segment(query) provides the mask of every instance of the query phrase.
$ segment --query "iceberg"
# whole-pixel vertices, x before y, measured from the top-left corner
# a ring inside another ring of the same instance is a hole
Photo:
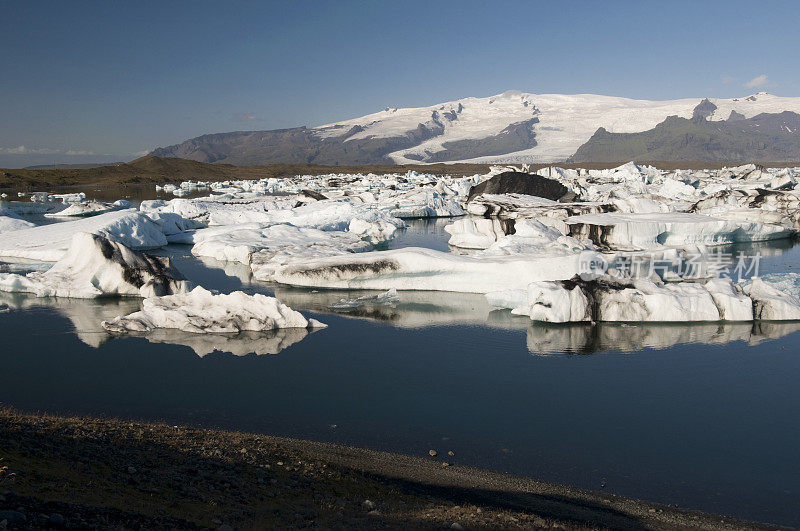
[[[251,266],[257,279],[262,280],[269,280],[274,270],[287,262],[342,254],[368,251],[374,248],[372,244],[349,232],[327,231],[284,224],[274,225],[267,225],[255,223],[236,225],[216,226],[176,235],[169,238],[172,243],[193,243],[192,254],[196,256],[211,258],[221,261],[237,262]]]
[[[787,238],[794,234],[793,230],[781,225],[771,225],[754,222],[726,220],[693,213],[670,212],[666,213],[616,213],[590,214],[572,217],[566,220],[569,230],[569,235],[581,239],[588,239],[600,248],[616,250],[643,250],[669,246],[704,245],[719,245],[740,242],[752,242]]]
[[[800,320],[800,300],[796,293],[789,292],[785,282],[781,283],[779,277],[772,277],[772,282],[756,277],[747,282],[744,286],[744,291],[753,301],[753,311],[755,319],[766,320]],[[783,291],[777,286],[784,287]]]
[[[397,197],[393,197],[386,202],[392,205],[388,207],[388,213],[392,216],[403,219],[409,219],[443,217],[456,217],[465,215],[466,213],[456,201],[446,198],[436,191],[416,191]]]
[[[149,297],[143,300],[142,310],[126,316],[121,316],[102,323],[105,329],[113,333],[138,332],[147,332],[161,328],[175,329],[196,334],[209,333],[237,333],[245,331],[256,332],[286,328],[320,328],[326,326],[313,319],[307,319],[300,313],[281,303],[275,298],[260,294],[249,295],[239,291],[228,294],[215,294],[199,286],[188,292],[165,296]]]
[[[118,210],[123,207],[115,204],[96,201],[83,201],[81,202],[71,202],[66,209],[55,212],[43,214],[47,217],[85,217],[92,216],[111,211]],[[66,199],[64,202],[67,203]]]
[[[451,235],[448,243],[452,246],[465,249],[485,249],[491,245],[500,238],[504,236],[511,231],[510,223],[499,219],[483,218],[470,218],[458,219],[455,222],[444,227],[444,230]]]
[[[131,296],[150,297],[186,291],[186,283],[176,272],[172,271],[165,260],[136,252],[104,236],[87,233],[78,233],[73,236],[71,245],[65,255],[49,269],[43,272],[35,271],[26,275],[11,273],[0,273],[0,291],[31,293],[39,297],[93,298],[105,296]]]
[[[372,243],[377,243],[392,239],[398,229],[404,227],[404,222],[373,205],[354,204],[346,201],[322,200],[295,205],[296,201],[278,198],[272,200],[242,201],[214,201],[204,198],[197,200],[147,201],[142,203],[142,210],[149,213],[169,213],[176,214],[184,218],[202,222],[212,226],[225,226],[258,223],[262,225],[288,224],[304,228],[312,228],[327,231],[345,231],[350,232]]]
[[[534,321],[557,323],[580,322],[663,322],[785,320],[800,320],[800,299],[756,278],[741,286],[726,278],[718,278],[705,282],[658,283],[648,279],[617,280],[610,277],[602,277],[592,280],[582,280],[577,277],[566,281],[533,282],[524,289],[498,291],[485,294],[492,307],[511,309],[513,314],[529,316]]]
[[[86,232],[100,235],[134,250],[143,250],[159,248],[167,244],[167,240],[159,225],[152,221],[148,216],[132,210],[120,210],[73,221],[44,225],[0,234],[0,256],[51,262],[57,262],[67,253],[75,234]]]
[[[525,289],[530,282],[541,280],[566,280],[580,273],[582,265],[580,254],[557,256],[517,255],[490,257],[474,257],[457,255],[418,247],[408,247],[393,250],[335,256],[326,258],[290,262],[274,270],[273,281],[296,286],[344,289],[448,291],[470,293],[482,293],[511,289]]]

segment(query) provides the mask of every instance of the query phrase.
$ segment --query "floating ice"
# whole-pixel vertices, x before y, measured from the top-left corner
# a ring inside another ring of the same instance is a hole
[[[267,225],[256,223],[211,227],[170,237],[170,241],[177,243],[193,243],[192,254],[222,261],[238,262],[249,265],[253,268],[256,279],[269,280],[274,270],[287,262],[337,255],[345,253],[364,252],[373,248],[372,244],[349,232],[333,231],[324,231],[316,229],[296,227],[292,225]]]
[[[132,251],[126,247],[103,236],[86,233],[78,233],[73,236],[71,245],[66,254],[47,271],[22,275],[11,273],[0,273],[0,290],[11,292],[26,292],[42,297],[94,298],[104,296],[120,295],[148,297],[185,291],[186,283],[161,259]]]
[[[647,279],[636,279],[623,282],[608,278],[586,281],[576,279],[554,282],[533,282],[524,290],[508,290],[489,293],[485,295],[492,306],[511,309],[514,314],[530,316],[531,320],[558,323],[589,321],[620,322],[674,322],[707,321],[800,320],[800,301],[795,296],[779,290],[758,278],[752,280],[742,288],[729,280],[720,278],[705,282],[656,283]]]
[[[102,235],[115,242],[120,243],[131,249],[142,250],[160,248],[168,243],[161,226],[146,215],[132,210],[121,210],[67,222],[44,225],[0,234],[0,256],[54,262],[58,261],[65,255],[71,244],[73,236],[78,233],[85,232]]]
[[[419,247],[408,247],[402,249],[336,256],[328,258],[291,262],[275,271],[274,280],[281,283],[298,286],[347,289],[402,290],[423,290],[480,293],[510,289],[524,289],[531,282],[539,280],[568,279],[580,272],[581,262],[579,255],[549,256],[521,255],[479,258],[452,254]]]
[[[394,197],[387,201],[390,205],[388,209],[390,215],[403,219],[427,218],[442,217],[455,217],[467,214],[456,201],[443,197],[439,192],[428,190],[427,191],[413,192],[398,197]]]
[[[46,217],[85,217],[97,215],[103,213],[121,209],[121,207],[115,204],[96,201],[88,201],[86,202],[71,202],[66,209],[55,212],[45,214]]]
[[[755,319],[768,320],[800,320],[800,299],[797,295],[797,278],[793,273],[788,276],[773,276],[767,279],[753,278],[744,285],[744,292],[754,301],[753,311]]]
[[[712,245],[780,239],[790,237],[794,231],[782,225],[770,225],[754,222],[725,220],[699,214],[671,212],[672,213],[612,213],[583,215],[569,218],[566,222],[570,228],[570,235],[582,239],[589,239],[595,244],[604,248],[619,250],[639,250],[656,248],[661,246]]]
[[[15,213],[11,211],[0,208],[0,234],[29,228],[37,226],[34,223],[24,220]]]
[[[239,291],[228,294],[214,294],[199,286],[189,292],[160,297],[152,297],[144,299],[141,311],[104,322],[103,327],[112,332],[146,332],[159,328],[171,328],[193,333],[238,333],[244,331],[262,331],[283,328],[317,328],[326,326],[313,319],[308,320],[300,313],[281,303],[275,298],[261,294],[249,295]]]

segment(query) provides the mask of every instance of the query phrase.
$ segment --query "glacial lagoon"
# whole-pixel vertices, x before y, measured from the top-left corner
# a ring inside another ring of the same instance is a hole
[[[254,281],[248,268],[191,256],[188,246],[172,245],[162,251],[189,280],[213,290],[271,293],[294,308],[329,325],[325,330],[281,330],[272,333],[206,337],[166,330],[143,337],[112,337],[99,326],[100,321],[138,310],[139,299],[83,300],[36,298],[18,294],[0,294],[0,302],[13,310],[0,314],[0,402],[26,411],[115,417],[251,431],[346,444],[422,456],[430,449],[454,452],[453,462],[749,519],[800,526],[800,461],[796,459],[800,412],[799,322],[753,323],[546,325],[489,308],[483,295],[400,291],[398,302],[339,314],[328,307],[341,299],[369,293],[301,289]],[[415,221],[388,245],[447,249],[446,221]],[[764,257],[760,272],[791,271],[800,266],[800,248],[786,241],[758,245]],[[753,244],[737,250],[752,253]]]

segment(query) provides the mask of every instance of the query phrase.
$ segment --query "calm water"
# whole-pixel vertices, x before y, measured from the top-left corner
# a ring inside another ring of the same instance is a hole
[[[800,353],[800,323],[673,326],[539,326],[505,312],[490,312],[481,296],[434,293],[403,293],[396,307],[369,307],[354,315],[332,314],[326,306],[350,294],[330,291],[317,292],[253,283],[246,268],[196,260],[181,246],[166,251],[188,278],[221,291],[240,289],[276,294],[285,302],[330,325],[313,333],[204,338],[171,332],[149,337],[109,338],[98,326],[99,321],[138,309],[139,301],[57,301],[2,295],[0,301],[19,309],[0,315],[0,402],[31,411],[90,414],[229,428],[342,443],[425,456],[429,449],[456,452],[453,461],[598,490],[604,481],[610,492],[757,520],[800,526]],[[391,245],[423,245],[446,249],[444,223],[419,223]],[[760,247],[771,254],[762,265],[764,271],[785,270],[800,264],[799,249],[786,245]],[[255,350],[277,354],[238,356],[213,349],[220,348],[241,354]]]

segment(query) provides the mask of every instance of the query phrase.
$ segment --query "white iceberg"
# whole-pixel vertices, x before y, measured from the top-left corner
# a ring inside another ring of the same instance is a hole
[[[167,245],[167,240],[159,225],[143,214],[130,210],[122,210],[67,222],[44,225],[0,234],[0,256],[52,262],[60,260],[67,252],[75,234],[86,232],[102,235],[129,248],[137,250],[155,249]]]
[[[23,219],[12,211],[4,209],[0,209],[0,234],[29,228],[37,226],[35,224]]]
[[[776,275],[766,279],[755,277],[744,284],[744,292],[753,300],[754,306],[753,312],[756,319],[767,320],[800,320],[800,298],[797,294],[797,274],[785,274],[783,275]]]
[[[118,210],[123,207],[115,204],[96,201],[84,201],[82,202],[71,202],[66,209],[55,212],[45,214],[46,217],[85,217],[97,215],[107,212]]]
[[[469,217],[460,219],[444,227],[444,230],[451,235],[448,243],[452,246],[467,249],[485,249],[491,245],[500,238],[506,235],[509,230],[509,222],[491,218],[475,218]]]
[[[269,280],[274,270],[284,264],[292,261],[339,255],[345,253],[364,252],[372,249],[372,244],[351,233],[338,231],[326,231],[283,224],[275,225],[267,225],[255,223],[237,225],[215,226],[170,237],[171,242],[193,244],[192,252],[195,256],[213,258],[219,261],[237,262],[251,266],[257,279]]]
[[[794,231],[784,226],[764,224],[755,222],[726,220],[693,213],[669,212],[671,213],[615,213],[591,214],[572,217],[566,220],[570,228],[570,235],[580,239],[588,239],[600,247],[617,250],[640,250],[656,248],[663,246],[713,245],[781,239],[790,237]]]
[[[556,323],[579,322],[661,322],[787,320],[800,320],[800,300],[795,295],[782,291],[756,277],[741,287],[729,279],[719,278],[704,282],[657,283],[647,279],[635,279],[623,282],[606,277],[591,281],[572,280],[556,282],[533,282],[525,289],[509,290],[487,293],[486,298],[493,307],[511,309],[514,314],[530,316],[531,320]]]
[[[143,300],[142,310],[126,316],[122,316],[102,323],[104,328],[114,333],[135,332],[146,332],[160,328],[176,329],[193,333],[238,333],[244,331],[256,332],[284,328],[318,328],[326,326],[313,319],[307,319],[300,313],[281,303],[275,298],[260,294],[249,295],[239,291],[228,294],[215,294],[199,286],[189,292],[160,297],[151,297]]]
[[[149,297],[185,291],[186,285],[163,259],[138,253],[103,236],[87,233],[78,233],[73,236],[71,245],[65,255],[49,269],[43,272],[33,272],[26,275],[11,273],[0,273],[0,291],[31,293],[39,297],[95,298],[105,296],[134,296]]]
[[[403,195],[391,198],[380,206],[388,209],[389,214],[397,218],[406,219],[464,216],[466,213],[456,201],[448,199],[438,192],[431,190],[424,190],[407,193]]]
[[[374,244],[393,238],[397,230],[405,225],[402,221],[379,209],[374,205],[354,204],[350,202],[326,200],[294,206],[295,201],[284,198],[263,199],[255,201],[213,201],[208,198],[194,200],[144,201],[140,208],[147,213],[168,213],[177,214],[183,218],[204,222],[211,226],[224,226],[257,223],[264,225],[289,224],[304,228],[312,228],[327,231],[348,231]]]
[[[274,271],[273,279],[278,282],[294,286],[317,287],[344,289],[452,291],[470,293],[482,293],[511,289],[525,289],[530,282],[541,280],[565,280],[577,275],[583,265],[578,254],[555,256],[517,255],[479,258],[458,255],[417,247],[408,247],[399,249],[337,256],[312,260],[292,261]]]

